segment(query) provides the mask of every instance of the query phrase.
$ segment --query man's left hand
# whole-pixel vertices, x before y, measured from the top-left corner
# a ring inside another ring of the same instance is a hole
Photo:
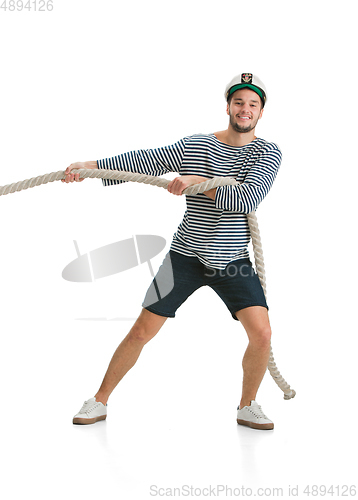
[[[170,182],[167,188],[169,192],[175,195],[181,195],[186,188],[191,186],[205,181],[210,179],[201,176],[189,175],[182,175],[184,176],[177,177]]]

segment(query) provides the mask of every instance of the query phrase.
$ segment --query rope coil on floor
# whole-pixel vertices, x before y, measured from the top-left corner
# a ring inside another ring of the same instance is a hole
[[[79,173],[81,178],[96,178],[114,180],[121,180],[129,182],[138,182],[166,188],[171,181],[160,177],[128,172],[122,171],[115,171],[103,169],[73,169],[70,173]],[[247,215],[248,222],[251,235],[254,254],[256,271],[259,277],[266,298],[267,300],[266,287],[266,281],[263,254],[260,234],[257,219],[254,211]],[[57,171],[15,183],[0,187],[0,196],[34,187],[66,178],[65,171]],[[227,177],[214,177],[211,179],[189,187],[184,190],[182,194],[189,195],[193,195],[201,193],[217,187],[228,185],[240,185],[235,179]],[[272,351],[272,347],[270,347],[270,355],[268,363],[268,369],[271,375],[278,386],[284,393],[284,399],[288,400],[294,397],[296,393],[284,379],[277,368]]]

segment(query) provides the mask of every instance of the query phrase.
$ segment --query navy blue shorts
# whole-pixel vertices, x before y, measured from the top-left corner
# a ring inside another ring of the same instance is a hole
[[[146,294],[142,306],[149,311],[161,316],[174,318],[177,310],[191,294],[201,287],[206,285],[213,289],[225,303],[232,316],[236,320],[235,312],[250,306],[262,306],[268,308],[260,280],[253,268],[249,258],[240,259],[233,261],[223,270],[208,268],[195,257],[188,257],[174,251],[169,251],[151,284]]]

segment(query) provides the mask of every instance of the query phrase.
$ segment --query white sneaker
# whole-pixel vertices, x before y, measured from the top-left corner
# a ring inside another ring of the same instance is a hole
[[[260,405],[258,405],[256,401],[252,399],[250,406],[246,406],[241,409],[237,409],[237,423],[243,425],[248,426],[255,429],[274,429],[274,424],[263,412]]]
[[[101,420],[105,420],[107,415],[107,405],[104,406],[102,402],[97,402],[95,397],[85,401],[80,411],[74,416],[73,420],[73,424],[92,424],[96,422]]]

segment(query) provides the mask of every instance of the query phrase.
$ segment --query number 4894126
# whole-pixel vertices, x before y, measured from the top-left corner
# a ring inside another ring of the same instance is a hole
[[[18,0],[5,0],[0,4],[0,9],[3,9],[5,11],[20,11],[24,10],[33,11],[52,11],[54,7],[53,4],[53,0],[47,0],[49,1],[41,0],[30,0],[26,1]]]

